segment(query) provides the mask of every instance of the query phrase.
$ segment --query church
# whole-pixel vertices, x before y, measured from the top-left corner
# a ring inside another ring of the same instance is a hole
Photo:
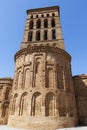
[[[87,75],[84,74],[72,76],[71,57],[69,53],[65,51],[64,44],[64,40],[62,36],[62,31],[60,21],[60,6],[51,6],[53,7],[48,7],[32,9],[27,10],[27,17],[24,30],[24,34],[23,39],[20,46],[20,50],[14,55],[15,63],[14,78],[4,77],[6,78],[0,78],[0,125],[7,125],[14,128],[21,128],[31,130],[54,130],[60,128],[75,127],[79,125],[87,125]]]

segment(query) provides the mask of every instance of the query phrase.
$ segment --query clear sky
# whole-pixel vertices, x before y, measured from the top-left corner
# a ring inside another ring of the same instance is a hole
[[[72,71],[73,75],[82,74],[87,74],[87,0],[1,0],[0,3],[0,77],[13,77],[14,71],[14,54],[19,50],[23,37],[24,29],[26,18],[26,11],[27,9],[44,7],[51,6],[55,6],[59,5],[60,7],[61,19],[61,23],[63,35],[63,37],[65,41],[65,48],[68,53],[72,56]]]

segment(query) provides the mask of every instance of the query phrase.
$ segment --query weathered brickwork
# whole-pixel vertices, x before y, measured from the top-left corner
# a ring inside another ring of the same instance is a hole
[[[27,18],[24,31],[24,35],[23,40],[21,44],[20,49],[14,56],[15,62],[15,68],[13,82],[12,84],[12,79],[6,78],[0,80],[0,95],[1,93],[0,100],[0,124],[7,124],[11,127],[21,128],[31,130],[54,130],[57,128],[74,127],[78,125],[78,119],[80,123],[87,124],[87,105],[86,107],[87,99],[87,75],[76,76],[72,78],[71,65],[71,56],[65,51],[64,46],[64,41],[62,35],[61,27],[60,22],[60,10],[58,6],[49,7],[36,9],[27,10]]]
[[[8,123],[9,126],[14,127],[23,128],[27,128],[33,130],[37,130],[41,129],[48,130],[52,130],[57,128],[66,127],[72,127],[77,125],[77,114],[73,83],[71,71],[71,58],[69,54],[64,50],[64,42],[62,36],[60,22],[60,16],[59,7],[47,7],[49,8],[45,8],[37,9],[27,10],[27,19],[24,32],[24,36],[23,41],[21,45],[21,49],[16,53],[15,58],[15,71],[12,91],[11,96],[10,109],[10,113]]]
[[[78,75],[73,77],[75,91],[76,101],[77,105],[78,117],[79,124],[83,125],[87,125],[87,75]]]
[[[10,96],[12,85],[13,80],[10,78],[0,78],[0,123],[1,125],[6,124],[7,124],[9,112],[9,108]]]

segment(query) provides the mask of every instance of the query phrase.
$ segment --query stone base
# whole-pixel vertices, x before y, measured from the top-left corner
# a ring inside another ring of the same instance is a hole
[[[60,117],[62,118],[56,117],[15,117],[14,119],[14,115],[12,118],[11,115],[8,122],[8,126],[10,127],[17,128],[21,128],[31,130],[54,130],[58,128],[62,128],[75,127],[75,125],[76,125],[73,117]]]

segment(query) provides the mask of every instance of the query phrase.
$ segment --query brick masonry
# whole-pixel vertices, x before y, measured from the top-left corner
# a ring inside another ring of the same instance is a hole
[[[12,79],[4,78],[5,79],[0,79],[0,85],[1,85],[3,89],[0,89],[0,92],[5,96],[1,96],[1,101],[3,101],[2,100],[8,101],[8,106],[6,107],[2,107],[0,109],[1,118],[0,123],[3,124],[8,124],[8,126],[16,128],[22,128],[32,130],[53,130],[57,128],[73,127],[78,125],[78,119],[80,123],[83,123],[87,121],[85,119],[81,120],[77,118],[82,118],[82,114],[80,114],[79,104],[78,101],[82,104],[78,98],[78,93],[79,87],[77,87],[79,83],[79,80],[74,77],[72,79],[71,64],[71,56],[65,51],[64,46],[64,41],[62,35],[61,27],[60,22],[60,11],[59,7],[55,6],[51,7],[48,7],[44,8],[27,10],[27,18],[24,31],[24,35],[23,40],[21,44],[20,50],[16,53],[14,57],[15,61],[15,68],[13,82],[12,84]],[[7,91],[4,92],[5,87],[4,84],[9,86],[9,94],[7,94]],[[2,120],[2,115],[4,115],[3,119],[3,123]],[[1,103],[1,106],[3,106],[2,102]],[[84,90],[84,86],[82,86],[83,88]],[[4,98],[7,97],[7,99]]]

